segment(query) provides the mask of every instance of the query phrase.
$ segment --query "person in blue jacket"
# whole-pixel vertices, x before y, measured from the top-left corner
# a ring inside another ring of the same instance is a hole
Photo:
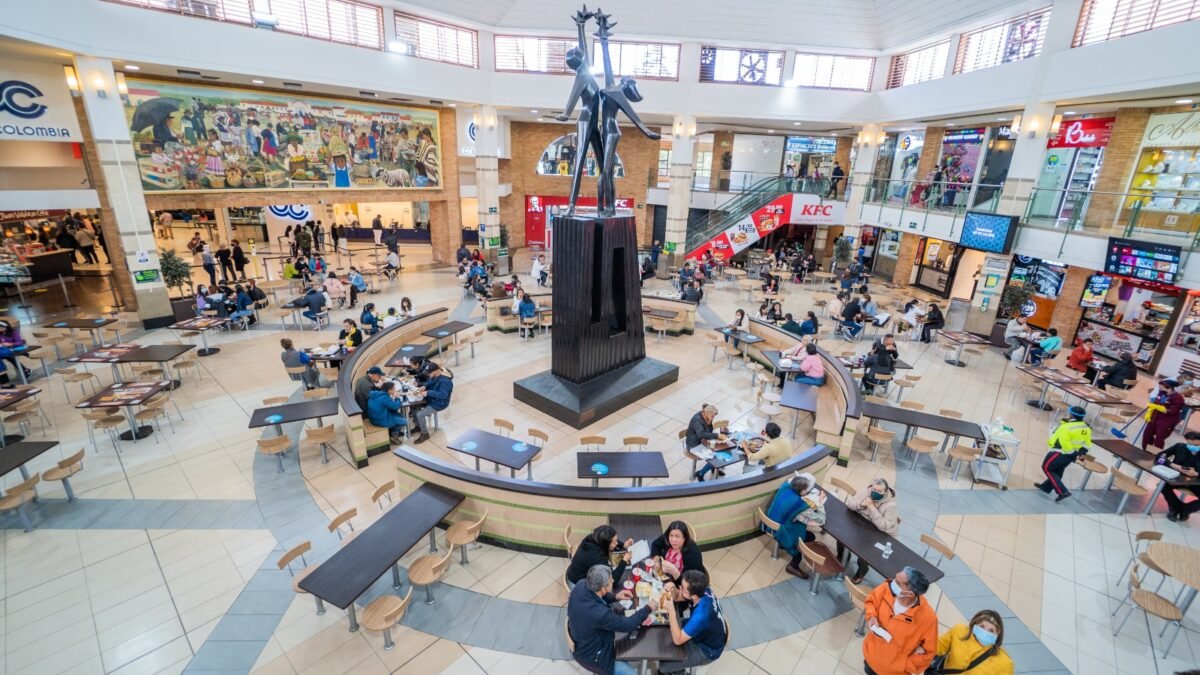
[[[399,413],[403,406],[401,399],[395,393],[395,384],[386,380],[378,389],[371,391],[368,398],[367,415],[370,422],[376,426],[389,429],[390,440],[394,444],[399,444],[403,442],[403,433],[407,424],[407,419]]]
[[[374,303],[367,303],[363,308],[359,322],[365,332],[369,335],[373,335],[379,332],[380,328],[378,318],[375,312],[375,307]]]
[[[236,322],[241,321],[243,329],[248,327],[249,321],[253,319],[253,306],[254,302],[241,284],[235,286],[236,302],[236,310],[230,314],[229,318]]]
[[[780,547],[794,557],[799,556],[798,543],[801,539],[807,542],[815,540],[815,535],[809,532],[805,524],[797,520],[797,516],[811,506],[804,498],[814,487],[815,482],[810,474],[797,474],[782,484],[777,490],[768,509],[767,517],[781,525],[773,534]]]
[[[439,364],[431,361],[432,367],[428,374],[428,378],[425,384],[425,404],[413,410],[413,415],[416,419],[419,435],[413,443],[421,443],[429,439],[430,419],[436,412],[444,410],[448,407],[453,389],[453,380]]]
[[[589,672],[605,675],[635,675],[638,671],[628,663],[616,660],[615,633],[629,633],[637,630],[650,614],[658,609],[658,598],[651,598],[630,616],[626,617],[612,608],[612,604],[621,599],[632,599],[630,591],[623,590],[614,595],[612,569],[606,565],[600,564],[590,568],[585,578],[572,589],[567,606],[567,635],[573,643],[572,657]]]

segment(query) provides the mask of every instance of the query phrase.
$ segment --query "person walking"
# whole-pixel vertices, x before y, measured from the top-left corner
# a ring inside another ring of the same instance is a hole
[[[98,264],[99,262],[95,252],[95,239],[91,230],[86,227],[80,227],[76,233],[76,239],[80,252],[84,255],[84,264]]]
[[[977,612],[967,624],[959,624],[951,628],[940,636],[937,647],[937,657],[941,662],[941,670],[932,667],[929,672],[961,673],[965,675],[1014,675],[1014,664],[1011,658],[1002,648],[1004,632],[1003,620],[997,611],[986,609]]]
[[[226,283],[236,278],[232,262],[232,254],[229,248],[226,244],[222,243],[219,246],[215,256],[220,265],[222,281]]]
[[[380,247],[383,233],[383,225],[381,215],[377,214],[372,221],[371,227],[374,239],[375,245]]]
[[[202,267],[208,274],[210,278],[210,287],[214,288],[217,286],[216,275],[216,261],[212,253],[209,245],[204,244],[201,250],[201,254]]]
[[[844,179],[845,174],[839,163],[835,161],[830,178],[830,189],[827,197],[838,199],[838,190],[840,182]]]
[[[341,237],[341,226],[334,222],[329,229],[330,236],[332,243],[334,252],[337,252],[339,248],[339,241]]]
[[[236,271],[235,279],[246,280],[245,268],[248,262],[248,260],[238,240],[235,239],[231,241],[232,247],[231,251],[233,264]]]
[[[1043,459],[1042,468],[1047,480],[1033,486],[1048,494],[1053,490],[1057,495],[1055,502],[1060,502],[1071,495],[1062,480],[1063,474],[1070,465],[1082,458],[1090,447],[1092,434],[1090,427],[1083,420],[1087,411],[1079,406],[1071,406],[1068,410],[1068,417],[1062,421],[1048,440],[1048,444],[1051,449]]]

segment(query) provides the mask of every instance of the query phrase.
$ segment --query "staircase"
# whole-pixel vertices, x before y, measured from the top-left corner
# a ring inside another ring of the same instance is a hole
[[[716,257],[728,259],[755,242],[777,227],[790,222],[792,194],[827,194],[829,187],[828,179],[799,179],[776,176],[762,179],[733,196],[714,211],[689,219],[685,248],[687,259],[697,259],[710,249]]]

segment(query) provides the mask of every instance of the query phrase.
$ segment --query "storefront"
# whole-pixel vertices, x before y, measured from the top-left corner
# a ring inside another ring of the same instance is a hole
[[[1125,223],[1135,209],[1139,211],[1137,223],[1140,227],[1158,229],[1173,229],[1191,233],[1197,221],[1196,213],[1200,206],[1200,115],[1190,112],[1151,115],[1147,125],[1129,189],[1131,196],[1124,201],[1121,221]]]
[[[1051,136],[1047,142],[1047,150],[1031,202],[1029,218],[1042,219],[1070,227],[1082,221],[1087,207],[1089,194],[1094,187],[1103,159],[1104,151],[1110,139],[1115,117],[1064,120],[1057,134]]]
[[[1190,326],[1200,317],[1200,308],[1195,308],[1184,290],[1177,287],[1096,273],[1090,278],[1080,303],[1086,308],[1077,330],[1077,339],[1093,338],[1093,349],[1097,354],[1116,360],[1123,351],[1132,353],[1139,368],[1152,372],[1169,342],[1168,338],[1175,318],[1183,310],[1188,316],[1197,311],[1197,316],[1183,320],[1176,338],[1177,345],[1196,352],[1195,338],[1191,338],[1189,347]],[[1192,327],[1200,330],[1200,323]]]
[[[71,276],[75,263],[84,263],[84,256],[72,250],[71,242],[76,241],[73,236],[64,238],[75,225],[67,225],[71,212],[64,209],[51,210],[0,211],[0,288],[11,289],[19,279],[21,283],[54,280],[60,275]],[[96,227],[98,216],[96,212],[84,209],[77,212]],[[95,245],[97,260],[104,263],[107,259],[98,240]]]
[[[898,262],[901,238],[906,235],[898,231],[883,229],[879,233],[871,268],[873,274],[887,280],[893,279]]]
[[[818,169],[822,177],[827,177],[831,175],[837,146],[837,137],[796,137],[786,138],[784,157],[784,166],[798,166],[797,176],[813,176]]]
[[[956,243],[927,237],[922,237],[918,243],[916,258],[917,264],[915,285],[927,291],[945,298],[950,296],[951,288],[963,250]]]
[[[1020,309],[1021,314],[1027,318],[1029,325],[1044,330],[1049,328],[1068,270],[1068,266],[1057,261],[1018,255],[1013,257],[1006,285],[1026,286],[1032,289],[1033,295]]]

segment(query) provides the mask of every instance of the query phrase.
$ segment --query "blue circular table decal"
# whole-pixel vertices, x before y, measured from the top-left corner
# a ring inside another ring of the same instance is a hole
[[[720,451],[713,454],[715,457],[722,461],[728,461],[733,459],[733,455],[729,452],[724,451]]]
[[[462,449],[466,451],[470,451],[477,448],[477,443],[472,441],[468,441],[462,445]]]
[[[283,420],[283,416],[279,414],[275,414],[266,417],[265,419],[268,423],[275,424],[281,423]]]
[[[449,331],[438,331],[437,334],[439,336],[445,336],[449,335]]]
[[[95,318],[94,323],[99,324],[105,323],[106,321],[106,319],[96,319]]]
[[[54,324],[52,324],[56,327],[64,327],[66,326],[66,322],[61,322],[61,321]]]
[[[528,450],[529,446],[525,443],[521,442],[513,443],[512,450],[516,452],[524,452]]]
[[[414,348],[411,346],[405,346],[401,348],[401,351],[412,351]]]
[[[606,464],[602,463],[595,463],[590,467],[592,472],[598,475],[605,475],[609,472],[609,468]]]

